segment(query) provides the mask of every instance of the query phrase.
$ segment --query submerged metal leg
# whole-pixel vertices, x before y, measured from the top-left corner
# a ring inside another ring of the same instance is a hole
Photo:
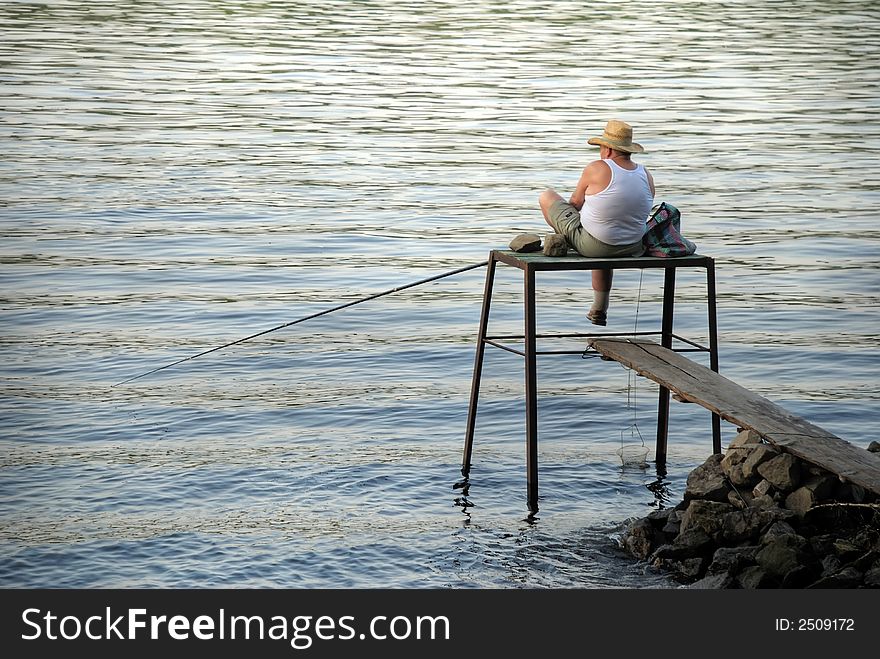
[[[526,267],[524,273],[524,316],[525,366],[526,428],[527,444],[526,448],[527,478],[527,496],[529,510],[534,514],[538,509],[538,456],[537,452],[538,430],[536,332],[535,291],[535,273],[532,268]]]
[[[462,475],[467,478],[471,465],[471,460],[481,377],[482,368],[490,309],[496,263],[494,254],[490,254],[487,267],[481,315],[477,343],[469,405],[465,439],[462,462]]]
[[[710,358],[710,369],[715,372],[719,371],[716,294],[714,260],[710,259],[707,268],[707,291]],[[713,453],[721,454],[721,420],[718,414],[712,413]]]
[[[661,345],[666,348],[672,348],[675,283],[675,267],[666,267],[664,273],[664,285],[661,330]],[[656,451],[655,459],[657,465],[664,465],[666,461],[670,396],[669,390],[661,385],[659,391]]]

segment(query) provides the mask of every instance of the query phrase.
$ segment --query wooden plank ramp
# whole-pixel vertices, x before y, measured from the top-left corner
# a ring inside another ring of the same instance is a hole
[[[604,356],[620,363],[651,379],[675,393],[680,400],[699,404],[739,427],[753,430],[769,443],[782,447],[785,451],[834,473],[847,480],[880,495],[880,456],[858,447],[791,413],[767,399],[741,386],[706,367],[652,341],[635,339],[598,339],[590,340],[590,346]]]

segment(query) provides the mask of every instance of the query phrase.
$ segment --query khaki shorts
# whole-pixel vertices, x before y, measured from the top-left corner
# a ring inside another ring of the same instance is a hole
[[[563,235],[571,247],[583,256],[596,258],[635,257],[641,256],[644,252],[644,247],[641,241],[637,243],[624,245],[610,245],[598,240],[586,231],[581,224],[579,211],[571,204],[563,200],[556,200],[549,209],[549,219],[557,233]]]

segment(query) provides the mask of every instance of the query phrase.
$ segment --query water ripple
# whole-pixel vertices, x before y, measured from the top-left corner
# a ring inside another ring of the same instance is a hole
[[[545,232],[535,198],[546,185],[569,191],[592,152],[584,141],[613,116],[633,122],[662,197],[681,208],[683,231],[717,261],[722,373],[861,446],[876,438],[877,269],[880,120],[880,11],[859,0],[778,3],[458,1],[329,0],[321,3],[119,2],[3,2],[0,80],[0,226],[2,457],[0,461],[0,586],[665,587],[672,585],[618,552],[614,537],[622,521],[680,497],[686,473],[709,451],[707,415],[686,405],[673,408],[668,476],[624,470],[613,452],[636,414],[643,436],[651,438],[656,391],[623,371],[574,356],[540,361],[542,512],[531,518],[525,513],[521,361],[511,355],[487,354],[472,476],[466,492],[455,490],[484,276],[480,270],[350,308],[114,388],[124,378],[330,307],[481,260],[520,232]],[[609,320],[618,332],[658,325],[663,282],[654,273],[618,272]],[[583,331],[588,285],[582,276],[541,276],[539,324],[561,332]],[[676,332],[705,342],[705,279],[682,271],[677,280]],[[491,331],[522,331],[521,277],[498,269]]]

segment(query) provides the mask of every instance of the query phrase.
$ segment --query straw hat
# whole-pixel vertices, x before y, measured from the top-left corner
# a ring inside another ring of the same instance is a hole
[[[618,120],[609,120],[606,125],[602,136],[590,138],[587,144],[596,145],[603,145],[618,151],[630,153],[640,153],[644,152],[644,148],[639,144],[632,141],[632,128],[628,123]]]

